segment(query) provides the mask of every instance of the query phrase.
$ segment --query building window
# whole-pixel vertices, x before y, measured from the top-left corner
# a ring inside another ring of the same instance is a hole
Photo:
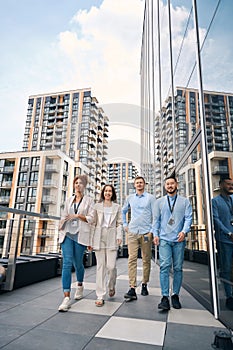
[[[28,169],[29,162],[29,158],[21,158],[20,165],[20,169],[18,170],[22,170],[24,168]]]

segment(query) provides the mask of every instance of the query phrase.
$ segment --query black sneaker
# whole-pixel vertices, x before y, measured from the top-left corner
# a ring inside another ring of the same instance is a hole
[[[164,310],[170,310],[170,305],[168,297],[164,296],[163,296],[160,303],[159,302],[158,308]]]
[[[149,294],[147,287],[147,284],[142,283],[141,295],[146,296]]]
[[[135,288],[130,288],[128,292],[124,295],[124,297],[126,300],[127,301],[137,300],[137,296],[135,290]]]
[[[171,300],[173,308],[177,309],[181,309],[181,304],[179,300],[179,296],[176,294],[175,294],[171,296]]]
[[[228,297],[226,300],[226,306],[228,309],[233,311],[233,297]]]

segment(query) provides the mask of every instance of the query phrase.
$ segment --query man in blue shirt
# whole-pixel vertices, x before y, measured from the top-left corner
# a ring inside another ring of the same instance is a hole
[[[231,278],[233,259],[233,192],[233,180],[229,178],[224,178],[226,179],[221,179],[219,183],[220,187],[220,195],[219,195],[212,199],[213,215],[216,243],[219,258],[220,276],[224,280],[223,284],[225,292],[226,298],[226,307],[231,310],[233,310],[233,289],[231,283],[230,285]]]
[[[173,287],[171,299],[173,308],[181,309],[181,304],[179,300],[179,294],[182,283],[183,273],[183,265],[185,244],[186,244],[185,238],[190,229],[192,221],[192,208],[188,199],[177,194],[178,188],[177,180],[173,177],[170,177],[165,180],[165,188],[167,195],[157,200],[155,207],[155,219],[153,227],[154,237],[154,244],[159,246],[160,276],[160,281],[162,296],[161,302],[159,303],[158,308],[164,310],[170,310],[169,293],[169,284],[170,270],[173,265]]]
[[[144,296],[148,295],[147,283],[149,282],[150,271],[151,267],[151,252],[153,236],[152,231],[153,215],[154,211],[155,197],[145,191],[145,181],[143,177],[139,176],[134,179],[134,186],[136,190],[136,193],[128,196],[122,209],[123,225],[124,228],[127,233],[128,245],[128,268],[130,289],[124,296],[127,301],[136,300],[137,296],[135,290],[137,283],[137,260],[139,247],[141,246],[143,267],[143,274],[141,294]],[[130,208],[131,219],[129,223],[127,222],[126,215],[128,212]]]

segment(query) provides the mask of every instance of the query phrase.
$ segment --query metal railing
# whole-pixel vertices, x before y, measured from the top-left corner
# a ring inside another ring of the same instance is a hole
[[[58,233],[58,226],[60,217],[14,209],[3,206],[0,206],[0,225],[3,239],[1,239],[0,253],[0,262],[1,270],[6,272],[1,274],[0,287],[1,290],[11,290],[13,289],[17,265],[22,261],[22,256],[27,257],[30,259],[34,259],[42,253],[55,254],[59,254]]]

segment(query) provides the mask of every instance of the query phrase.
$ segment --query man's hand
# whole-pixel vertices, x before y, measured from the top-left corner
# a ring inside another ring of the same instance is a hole
[[[157,236],[155,236],[153,240],[154,243],[157,247],[159,244],[159,237]]]
[[[184,241],[186,236],[184,232],[179,232],[178,235],[178,242],[180,242]]]

